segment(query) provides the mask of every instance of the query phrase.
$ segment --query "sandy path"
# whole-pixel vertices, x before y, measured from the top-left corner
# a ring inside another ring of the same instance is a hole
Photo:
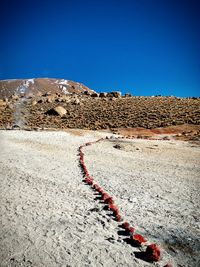
[[[77,136],[62,132],[35,132],[13,131],[0,131],[1,148],[0,157],[0,199],[1,203],[0,212],[0,242],[1,248],[0,252],[1,266],[153,266],[135,257],[134,252],[139,250],[123,242],[123,236],[118,235],[119,229],[117,223],[107,216],[106,212],[98,201],[94,201],[95,197],[91,189],[82,183],[81,175],[78,163],[77,149],[79,145],[85,142],[97,139],[101,134],[92,133],[82,136]],[[165,249],[162,262],[155,266],[161,266],[168,262],[179,263],[183,266],[197,266],[198,233],[200,225],[198,222],[199,198],[198,192],[199,186],[198,178],[200,149],[183,142],[165,142],[137,140],[138,141],[123,143],[121,150],[114,149],[112,142],[106,141],[86,148],[86,162],[90,171],[96,178],[115,198],[125,217],[136,225],[138,230],[151,240],[161,244]]]

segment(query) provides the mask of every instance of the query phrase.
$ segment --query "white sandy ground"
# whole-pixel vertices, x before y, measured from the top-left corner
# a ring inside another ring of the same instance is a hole
[[[131,246],[124,241],[125,237],[116,223],[108,214],[91,189],[82,182],[82,177],[78,162],[78,154],[77,150],[80,144],[106,135],[102,133],[88,132],[82,136],[64,132],[0,131],[0,138],[0,235],[0,266],[46,266],[50,267],[65,266],[81,267],[86,266],[107,266],[163,266],[169,262],[176,266],[199,266],[200,262],[199,254],[200,246],[199,241],[200,227],[199,217],[200,206],[199,187],[200,159],[200,147],[182,141],[149,141],[145,140],[123,141],[105,141],[85,148],[85,159],[89,170],[96,180],[113,196],[121,210],[123,217],[135,226],[138,232],[144,235],[147,239],[160,245],[162,249],[162,258],[161,262],[153,264],[148,263],[136,257],[134,253],[140,250]],[[116,143],[121,145],[121,149],[112,148]]]

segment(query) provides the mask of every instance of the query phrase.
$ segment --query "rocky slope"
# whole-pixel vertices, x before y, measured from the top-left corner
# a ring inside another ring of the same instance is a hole
[[[93,92],[92,90],[80,83],[63,79],[43,78],[39,78],[35,79],[28,79],[6,80],[1,80],[0,83],[0,98],[8,98],[12,96],[14,94],[18,95],[33,96],[39,96],[48,92],[49,93],[59,93],[63,94],[76,93],[81,93],[85,91]]]
[[[8,101],[0,101],[0,107],[1,111],[0,116],[0,123],[1,127],[7,127],[9,123],[13,124],[17,124],[16,120],[24,118],[25,125],[32,127],[65,128],[78,128],[91,129],[95,130],[100,129],[127,127],[136,127],[153,128],[174,125],[180,125],[185,123],[198,125],[200,122],[200,99],[183,99],[172,97],[158,97],[154,98],[148,97],[131,97],[111,98],[107,97],[103,98],[80,95],[70,95],[60,96],[58,94],[34,98],[21,98],[15,97]],[[64,113],[59,115],[55,112],[55,108],[59,106],[65,109]]]
[[[51,97],[51,101],[48,97],[39,100],[36,105],[31,105],[29,109],[30,110],[29,119],[29,126],[47,127],[70,128],[84,128],[96,130],[100,129],[126,127],[137,127],[152,128],[173,125],[178,125],[186,123],[196,124],[200,124],[200,100],[169,98],[162,97],[156,98],[135,97],[125,98],[103,98],[81,97],[73,98],[75,99],[70,98],[66,99],[55,97]],[[61,106],[65,108],[67,114],[60,116],[47,112],[57,106]]]
[[[159,127],[166,127],[174,125],[181,125],[185,124],[200,125],[200,98],[155,97],[139,97],[123,96],[118,92],[111,93],[107,94],[103,93],[98,94],[83,85],[65,80],[46,79],[34,79],[33,81],[27,80],[20,85],[20,81],[16,81],[15,87],[10,86],[14,81],[6,82],[11,89],[7,91],[5,88],[0,90],[0,96],[4,95],[4,99],[0,99],[0,128],[13,128],[13,126],[30,129],[37,128],[73,128],[99,130],[100,129],[109,129],[114,130],[120,128],[129,128],[142,127],[148,129],[153,129]],[[42,83],[47,84],[42,88]],[[65,89],[60,87],[66,85]],[[36,86],[40,83],[40,88]]]

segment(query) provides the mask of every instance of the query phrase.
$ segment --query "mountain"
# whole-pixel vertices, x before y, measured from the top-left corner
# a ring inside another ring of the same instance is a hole
[[[63,79],[47,78],[33,78],[31,79],[19,79],[13,80],[15,79],[5,80],[0,80],[0,98],[8,98],[14,94],[18,95],[22,94],[26,96],[39,96],[43,94],[47,93],[56,94],[54,93],[65,94],[70,94],[74,93],[79,94],[84,93],[82,92],[87,91],[91,93],[95,92],[84,85],[80,83],[68,80]]]

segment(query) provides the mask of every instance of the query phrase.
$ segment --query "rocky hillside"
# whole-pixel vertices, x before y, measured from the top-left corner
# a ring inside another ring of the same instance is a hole
[[[47,127],[70,128],[83,128],[96,130],[100,129],[128,127],[136,127],[153,128],[174,125],[180,125],[185,123],[192,124],[200,124],[200,99],[180,99],[172,97],[167,98],[163,97],[149,98],[151,97],[122,97],[118,98],[112,97],[94,97],[88,96],[88,97],[80,96],[76,98],[60,99],[53,96],[50,101],[48,97],[41,100],[36,105],[34,101],[30,107],[29,122],[28,121],[29,126]],[[56,112],[52,112],[57,106],[62,106],[66,111],[62,114],[56,114]]]
[[[151,129],[158,127],[187,124],[200,125],[200,98],[155,97],[140,97],[120,96],[118,92],[107,94],[103,93],[99,94],[92,92],[91,94],[87,91],[82,94],[74,94],[46,93],[41,96],[31,96],[27,97],[14,95],[8,99],[0,100],[0,128],[7,128],[18,127],[31,129],[36,128],[68,128],[91,129],[95,130],[102,129],[109,129],[141,127]]]
[[[85,92],[83,91],[93,92],[92,90],[80,83],[63,79],[40,78],[39,78],[37,79],[28,79],[6,80],[1,80],[0,83],[0,98],[8,98],[15,94],[16,95],[25,95],[26,97],[33,96],[40,96],[43,94],[48,93],[53,94],[57,93],[64,94],[76,93],[79,94]]]

